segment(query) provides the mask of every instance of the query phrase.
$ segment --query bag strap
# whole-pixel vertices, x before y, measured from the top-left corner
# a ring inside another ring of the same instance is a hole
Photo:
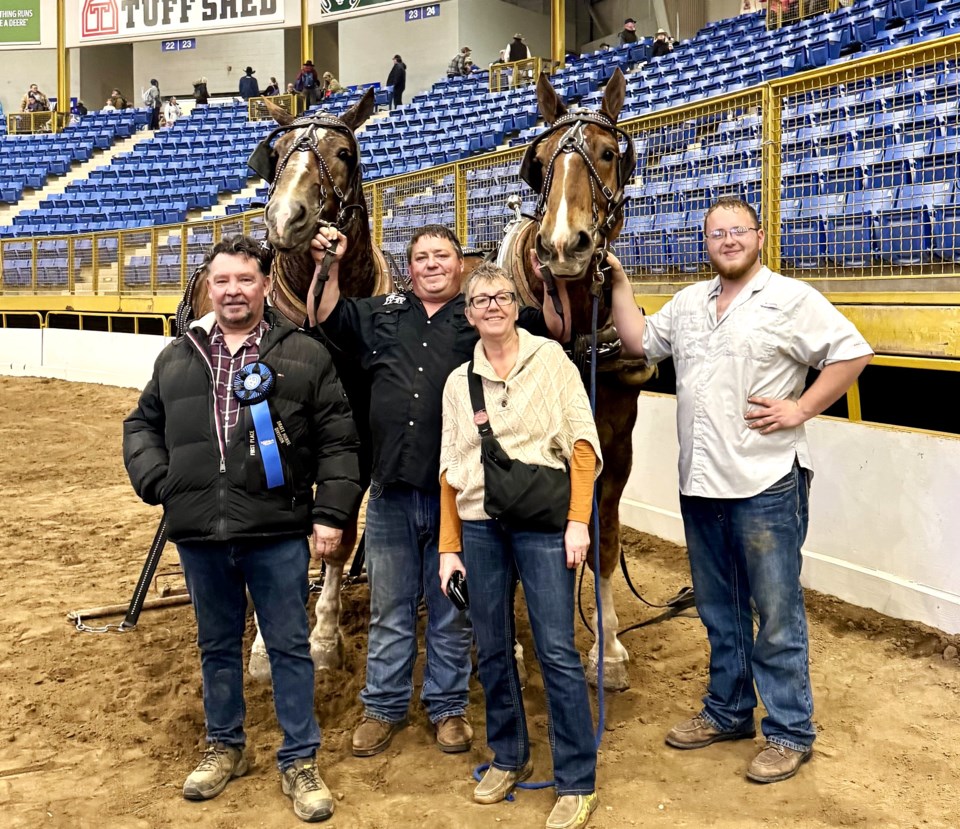
[[[485,407],[485,401],[481,378],[474,371],[474,362],[471,358],[467,370],[468,385],[472,407],[474,411],[474,422],[477,427],[481,438],[494,436]]]

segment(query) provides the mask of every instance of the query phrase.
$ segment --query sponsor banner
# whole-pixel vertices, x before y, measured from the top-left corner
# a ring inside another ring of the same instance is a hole
[[[31,44],[40,43],[41,38],[40,27],[40,0],[0,0],[0,44]]]
[[[77,0],[80,7],[80,18],[78,22],[79,45],[103,41],[149,39],[176,33],[211,33],[248,28],[261,28],[267,25],[278,26],[284,23],[285,0]]]
[[[416,1],[406,0],[319,0],[319,18],[311,14],[311,23],[329,22],[329,21],[415,7],[420,9],[418,16],[412,17],[404,16],[407,21],[437,16],[439,12],[438,6],[424,7],[423,0]],[[426,8],[431,8],[432,12],[428,15],[423,14]],[[315,7],[311,3],[311,12]]]

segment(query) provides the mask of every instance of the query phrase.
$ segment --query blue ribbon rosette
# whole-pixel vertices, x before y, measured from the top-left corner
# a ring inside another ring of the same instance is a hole
[[[266,363],[258,361],[244,366],[234,374],[233,389],[235,397],[243,404],[249,407],[264,469],[268,490],[284,485],[284,475],[268,400],[276,385],[276,374]]]

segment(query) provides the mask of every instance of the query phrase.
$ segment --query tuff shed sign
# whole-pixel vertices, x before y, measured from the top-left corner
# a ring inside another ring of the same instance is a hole
[[[81,42],[115,38],[130,39],[145,38],[175,32],[202,32],[208,30],[240,29],[284,22],[284,0],[83,0],[79,29]]]

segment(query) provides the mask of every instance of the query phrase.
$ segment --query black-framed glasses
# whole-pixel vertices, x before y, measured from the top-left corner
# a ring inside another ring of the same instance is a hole
[[[750,227],[738,226],[728,230],[720,229],[716,229],[705,233],[706,240],[715,241],[725,239],[729,235],[734,238],[741,238],[752,231],[758,231],[759,227]]]
[[[479,294],[470,299],[470,307],[480,310],[488,308],[493,301],[500,307],[508,307],[513,305],[516,301],[516,293],[509,291],[504,291],[493,295]]]

